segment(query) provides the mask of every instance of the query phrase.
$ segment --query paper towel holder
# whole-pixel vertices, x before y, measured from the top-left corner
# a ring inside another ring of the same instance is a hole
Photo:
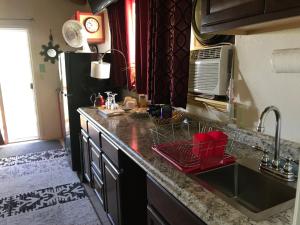
[[[277,73],[300,73],[300,48],[290,48],[288,49],[279,49],[273,50],[271,58],[271,64],[274,72]]]

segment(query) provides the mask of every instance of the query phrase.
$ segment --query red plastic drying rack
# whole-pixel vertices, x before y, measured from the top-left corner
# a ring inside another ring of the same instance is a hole
[[[181,141],[169,143],[159,144],[152,145],[152,149],[161,156],[168,161],[178,169],[185,173],[196,173],[205,171],[234,163],[237,159],[235,157],[228,154],[224,153],[222,157],[218,156],[219,157],[213,157],[214,154],[203,154],[203,151],[213,151],[217,149],[214,147],[207,147],[209,146],[214,146],[213,143],[207,143],[200,145],[202,146],[197,145],[196,148],[201,148],[202,154],[193,154],[193,148],[195,148],[195,145],[192,140],[188,141]],[[203,148],[204,144],[206,147]],[[206,155],[210,155],[206,157]]]

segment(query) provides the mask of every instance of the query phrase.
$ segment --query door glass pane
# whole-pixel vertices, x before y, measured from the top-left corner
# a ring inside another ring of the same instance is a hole
[[[1,64],[0,69],[0,78],[2,93],[2,98],[3,102],[9,142],[13,142],[27,140],[35,139],[38,137],[36,113],[33,88],[31,88],[32,80],[32,73],[30,51],[27,30],[21,29],[0,29],[0,60]]]

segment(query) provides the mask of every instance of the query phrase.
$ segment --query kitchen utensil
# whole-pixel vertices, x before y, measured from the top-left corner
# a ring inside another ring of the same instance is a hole
[[[99,107],[105,104],[105,102],[103,97],[99,92],[97,96],[96,93],[93,93],[90,97],[90,100],[94,107]]]

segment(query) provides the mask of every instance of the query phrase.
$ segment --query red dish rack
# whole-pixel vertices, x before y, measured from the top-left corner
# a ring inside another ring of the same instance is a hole
[[[235,162],[235,157],[229,154],[233,147],[236,133],[232,132],[230,133],[226,131],[221,127],[211,126],[198,122],[189,122],[185,121],[179,124],[172,124],[154,127],[151,131],[153,142],[152,149],[172,164],[178,169],[186,173],[196,173],[223,166],[231,164]]]

